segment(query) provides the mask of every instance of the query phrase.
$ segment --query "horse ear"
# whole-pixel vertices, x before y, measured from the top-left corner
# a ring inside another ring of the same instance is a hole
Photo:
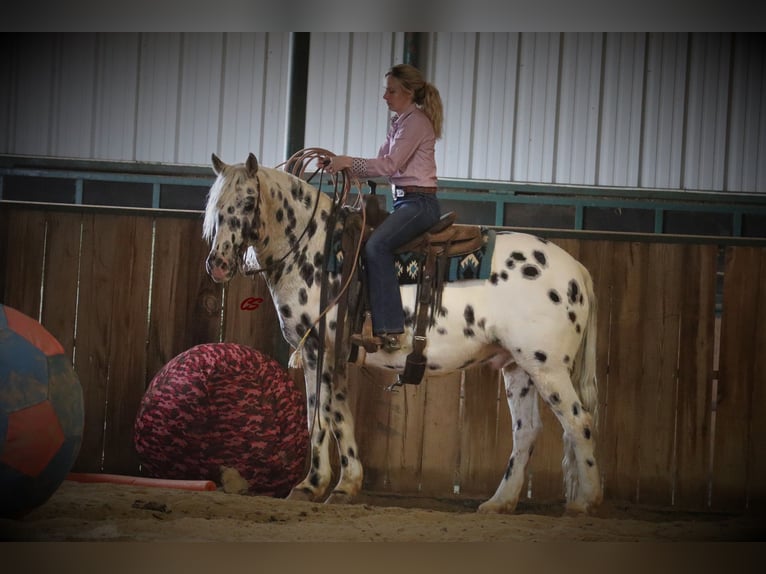
[[[258,170],[258,162],[256,156],[251,152],[249,154],[245,165],[249,175],[253,177]]]
[[[221,173],[227,165],[214,153],[212,153],[211,157],[214,171],[217,175]]]

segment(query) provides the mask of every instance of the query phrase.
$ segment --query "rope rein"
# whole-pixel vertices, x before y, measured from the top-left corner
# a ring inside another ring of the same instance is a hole
[[[360,235],[352,262],[352,267],[349,272],[344,278],[343,286],[333,300],[326,305],[310,328],[306,330],[290,360],[291,366],[296,367],[300,351],[309,335],[330,310],[336,305],[350,284],[356,268],[362,245],[362,236]],[[333,152],[320,148],[307,148],[296,153],[282,165],[287,165],[293,175],[303,178],[308,164],[312,161],[334,156]],[[347,205],[348,198],[352,185],[352,180],[349,169],[342,170],[342,190],[339,197],[338,192],[338,183],[336,179],[333,197],[333,214],[337,212],[343,205]],[[328,222],[327,237],[326,241],[330,242],[334,233],[334,226],[335,220],[333,216]],[[354,179],[353,182],[359,191],[356,204],[350,206],[355,207],[361,206],[361,187],[358,181]],[[325,173],[322,165],[305,181],[309,182],[318,172]],[[366,224],[366,211],[361,208],[362,220],[362,230]],[[321,174],[318,193],[321,194]],[[314,207],[319,203],[319,194]]]
[[[361,235],[353,261],[352,271],[344,277],[344,284],[342,288],[333,300],[327,303],[327,286],[326,275],[323,276],[320,291],[320,313],[311,326],[307,329],[290,358],[290,366],[298,367],[302,348],[311,332],[317,330],[318,346],[317,355],[314,408],[309,431],[311,437],[316,423],[321,427],[319,413],[324,355],[324,340],[326,332],[326,314],[336,305],[351,282],[361,248],[362,240]],[[332,209],[327,221],[327,226],[325,238],[324,257],[325,262],[329,261],[338,213],[341,207],[346,204],[351,188],[350,170],[343,170],[341,191],[338,195],[338,182],[336,178],[333,194]],[[300,178],[305,175],[306,167],[310,162],[326,157],[334,156],[330,151],[319,148],[308,148],[293,155],[287,163],[293,174]],[[322,194],[321,187],[321,178],[324,173],[324,164],[307,179],[308,183],[321,169],[320,182],[317,190],[316,207]],[[357,187],[360,191],[358,195],[358,200],[361,204],[361,188],[356,181]]]

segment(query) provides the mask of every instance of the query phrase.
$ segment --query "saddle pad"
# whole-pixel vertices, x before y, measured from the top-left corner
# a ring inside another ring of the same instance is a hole
[[[478,249],[468,254],[449,258],[444,271],[444,280],[448,282],[476,279],[487,279],[491,273],[491,261],[495,245],[496,231],[482,228],[483,245]],[[395,266],[400,284],[417,284],[422,255],[414,252],[408,252],[396,255]],[[326,269],[331,273],[339,273],[344,257],[344,253],[341,247],[340,231],[333,238],[331,256]]]
[[[491,264],[495,243],[496,231],[489,229],[482,229],[483,245],[475,251],[464,255],[450,257],[444,270],[444,281],[449,282],[477,279],[487,279],[491,273]],[[395,265],[400,284],[417,284],[419,275],[420,264],[422,256],[421,254],[409,252],[398,255],[395,260]]]

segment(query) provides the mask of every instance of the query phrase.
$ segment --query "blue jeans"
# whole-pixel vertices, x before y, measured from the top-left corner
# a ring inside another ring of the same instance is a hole
[[[440,219],[440,207],[436,194],[422,193],[410,193],[394,201],[394,210],[373,232],[365,245],[366,264],[373,329],[375,335],[403,333],[404,329],[404,316],[398,278],[395,268],[393,251],[434,225]]]

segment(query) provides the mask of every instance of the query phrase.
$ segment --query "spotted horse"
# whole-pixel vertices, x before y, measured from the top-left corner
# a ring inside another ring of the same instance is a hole
[[[527,233],[497,233],[489,278],[444,284],[440,309],[427,330],[427,374],[443,374],[487,362],[502,372],[512,421],[513,449],[496,492],[477,509],[485,513],[510,513],[515,510],[525,478],[525,471],[542,426],[538,405],[538,395],[549,406],[563,428],[563,471],[568,512],[589,512],[603,500],[600,477],[594,451],[597,399],[595,371],[596,335],[596,304],[591,277],[586,268],[557,245]],[[349,406],[345,365],[338,364],[334,350],[337,307],[321,308],[321,282],[326,279],[334,294],[343,289],[342,276],[326,271],[325,241],[335,204],[328,194],[286,170],[261,166],[251,152],[244,163],[226,164],[213,153],[212,163],[216,178],[209,191],[203,222],[203,237],[212,245],[205,268],[215,282],[227,282],[238,272],[244,273],[253,256],[270,290],[285,340],[300,354],[306,382],[311,449],[309,474],[291,490],[290,499],[347,503],[361,491],[364,465],[355,440],[353,416]],[[409,349],[405,345],[397,352],[378,351],[365,356],[366,366],[401,372]],[[329,495],[331,476],[330,441],[336,441],[341,463],[337,482]],[[401,286],[406,314],[415,307],[416,285]],[[320,330],[313,328],[323,314],[328,324],[320,344]],[[402,341],[411,339],[411,325]]]

